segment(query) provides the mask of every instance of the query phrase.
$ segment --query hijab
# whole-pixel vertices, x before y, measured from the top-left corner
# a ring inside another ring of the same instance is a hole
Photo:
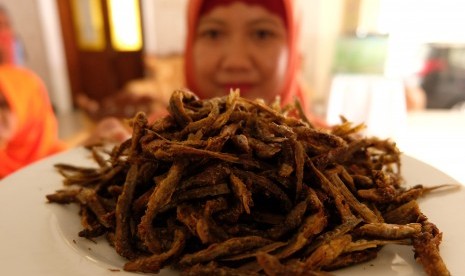
[[[0,178],[1,178],[35,161],[65,149],[65,144],[58,139],[58,125],[45,87],[40,79],[33,73],[29,70],[12,65],[0,65],[0,93],[2,93],[11,111],[15,114],[17,123],[13,137],[8,143],[4,149],[0,149]]]
[[[196,93],[196,83],[194,77],[193,66],[193,48],[197,24],[201,16],[219,5],[228,5],[234,2],[239,1],[252,5],[259,5],[282,18],[287,29],[289,53],[287,69],[283,88],[279,94],[280,96],[282,105],[293,103],[296,97],[299,100],[304,110],[308,113],[309,109],[309,97],[305,95],[300,76],[301,57],[298,48],[299,23],[294,13],[294,0],[190,0],[187,9],[187,35],[185,47],[185,66],[186,86]]]

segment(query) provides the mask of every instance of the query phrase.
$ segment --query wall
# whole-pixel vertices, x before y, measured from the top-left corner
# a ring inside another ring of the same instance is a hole
[[[380,21],[380,30],[390,34],[390,47],[388,61],[386,67],[387,74],[405,76],[417,71],[420,63],[424,57],[422,50],[422,46],[426,43],[434,42],[449,43],[455,44],[456,43],[465,44],[465,32],[462,30],[465,25],[465,17],[462,15],[465,8],[465,2],[461,0],[382,0],[381,4]]]
[[[339,34],[342,17],[342,11],[346,0],[300,0],[299,3],[301,7],[302,19],[302,39],[301,44],[304,61],[303,68],[304,79],[308,84],[313,93],[314,111],[321,114],[324,110],[330,83],[331,69],[335,48],[335,42]]]
[[[163,55],[178,54],[183,52],[184,44],[184,38],[186,34],[186,23],[185,21],[187,0],[143,0],[142,5],[144,14],[145,48],[147,54],[156,55]]]
[[[43,38],[43,30],[42,30],[36,1],[26,0],[8,0],[1,3],[8,9],[13,25],[13,27],[25,45],[27,57],[27,66],[38,73],[48,85],[50,82],[50,77],[48,73]]]
[[[8,10],[12,19],[14,29],[22,40],[24,44],[26,52],[26,66],[39,75],[44,82],[50,95],[51,100],[58,113],[64,113],[71,111],[71,103],[69,86],[67,82],[67,77],[61,37],[61,32],[57,24],[59,21],[57,17],[55,5],[55,0],[41,0],[37,1],[29,0],[7,0],[1,2]]]

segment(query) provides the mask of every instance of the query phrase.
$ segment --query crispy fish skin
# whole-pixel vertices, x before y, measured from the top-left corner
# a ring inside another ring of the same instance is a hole
[[[230,182],[235,195],[239,200],[242,204],[246,213],[250,215],[250,206],[253,206],[253,201],[251,192],[249,191],[243,181],[232,173],[230,175]]]
[[[384,213],[383,215],[385,222],[389,223],[400,224],[406,224],[411,223],[420,222],[426,219],[421,212],[418,204],[416,200],[412,200],[395,208]]]
[[[240,253],[254,248],[263,246],[272,243],[272,241],[258,236],[249,236],[243,237],[232,238],[226,241],[219,243],[212,244],[207,248],[196,253],[184,255],[182,259],[179,261],[180,265],[186,266],[186,265],[190,266],[195,264],[209,262],[216,258]]]
[[[420,223],[411,223],[404,225],[395,224],[379,223],[369,223],[359,227],[356,232],[358,235],[376,238],[381,238],[394,240],[401,239],[410,238],[419,233],[420,233],[422,227]]]
[[[80,189],[75,189],[59,190],[52,194],[45,195],[48,201],[48,202],[53,203],[68,204],[79,201],[76,198],[82,188],[78,188]]]
[[[309,257],[304,260],[304,267],[310,270],[319,270],[320,268],[330,264],[341,254],[343,253],[345,248],[349,245],[352,240],[351,235],[346,234],[331,240],[317,248]]]
[[[250,271],[231,268],[223,266],[219,266],[213,262],[211,262],[205,265],[201,264],[197,264],[189,268],[182,271],[180,276],[215,276],[219,275],[226,276],[257,276],[261,274],[254,272]]]
[[[442,234],[439,230],[433,223],[425,222],[422,227],[422,231],[416,235],[412,239],[413,243],[415,260],[423,266],[427,275],[436,276],[446,276],[451,275],[439,253],[439,245],[442,239]]]
[[[115,238],[114,243],[115,249],[120,255],[125,257],[129,259],[133,259],[137,257],[137,255],[134,251],[133,247],[131,243],[130,220],[131,204],[134,193],[135,187],[137,182],[138,166],[139,165],[135,164],[129,170],[122,194],[118,198],[118,200],[115,211],[116,221]]]
[[[170,98],[169,103],[169,108],[170,114],[174,117],[176,121],[180,126],[184,127],[190,123],[192,119],[187,113],[183,103],[189,101],[195,100],[198,98],[194,94],[189,91],[181,90],[175,90]]]
[[[332,275],[323,271],[310,270],[305,267],[305,265],[299,262],[295,262],[286,264],[282,264],[279,259],[272,255],[268,254],[264,252],[260,252],[255,255],[259,264],[263,269],[266,275],[277,276],[283,275],[310,276],[329,276]]]
[[[128,271],[142,272],[153,273],[153,272],[157,273],[164,265],[169,259],[181,253],[185,245],[187,237],[183,230],[175,229],[174,240],[172,243],[171,247],[168,251],[158,254],[154,254],[150,256],[136,259],[126,263],[123,268]]]
[[[95,214],[96,218],[104,227],[109,228],[114,227],[114,223],[102,203],[99,199],[97,193],[93,190],[88,188],[84,188],[76,195],[76,199],[83,205],[85,205]]]
[[[323,208],[323,205],[314,192],[310,192],[309,195],[313,205],[317,208],[316,212],[304,218],[304,219],[297,232],[287,246],[282,250],[275,255],[281,259],[287,258],[291,256],[303,248],[326,228],[328,224],[328,217],[326,213]]]
[[[161,208],[168,204],[182,175],[182,171],[186,165],[184,161],[174,162],[171,167],[165,179],[162,180],[156,187],[154,191],[150,197],[148,202],[145,214],[142,216],[140,224],[138,226],[138,232],[140,236],[147,246],[151,244],[155,244],[155,246],[151,246],[153,252],[158,252],[161,250],[158,243],[149,243],[149,232],[152,227],[152,222],[155,217]]]
[[[342,268],[357,264],[366,262],[372,260],[376,258],[378,253],[378,249],[374,248],[376,249],[371,249],[360,251],[356,251],[348,253],[344,253],[337,257],[331,264],[325,266],[324,265],[322,269],[326,271],[331,271]]]

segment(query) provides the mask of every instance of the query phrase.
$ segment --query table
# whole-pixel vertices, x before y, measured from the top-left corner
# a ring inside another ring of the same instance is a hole
[[[465,112],[449,110],[426,110],[422,111],[409,112],[407,116],[407,122],[404,129],[394,137],[401,151],[409,155],[433,166],[444,172],[454,178],[465,186]]]

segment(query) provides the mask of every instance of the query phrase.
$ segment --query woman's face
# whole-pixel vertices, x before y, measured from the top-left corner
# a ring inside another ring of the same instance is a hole
[[[250,6],[239,1],[230,5],[216,7],[200,18],[196,30],[193,52],[194,77],[199,93],[206,98],[227,95],[231,88],[239,88],[242,96],[252,99],[262,98],[269,102],[275,99],[283,87],[288,58],[287,32],[282,19],[276,15],[259,6]]]

